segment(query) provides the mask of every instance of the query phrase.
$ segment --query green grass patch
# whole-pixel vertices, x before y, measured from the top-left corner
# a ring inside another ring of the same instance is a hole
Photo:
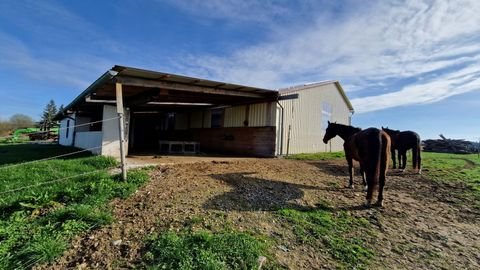
[[[202,231],[194,232],[189,231],[180,233],[166,232],[151,237],[147,241],[146,248],[147,252],[143,255],[144,267],[148,269],[179,269],[183,270],[198,269],[258,269],[258,258],[265,255],[267,251],[267,245],[260,240],[250,235],[245,233],[229,231],[225,232],[214,233],[207,231]]]
[[[10,145],[0,147],[0,159],[4,165],[0,169],[0,269],[30,269],[34,264],[52,261],[63,253],[72,237],[93,228],[111,223],[113,219],[107,202],[116,197],[124,198],[133,192],[143,183],[149,179],[147,169],[129,171],[127,182],[121,181],[119,177],[108,173],[109,168],[116,167],[117,163],[114,159],[100,156],[93,156],[83,153],[82,157],[44,161],[9,167],[18,162],[42,158],[77,151],[79,149],[48,145]],[[56,182],[59,178],[64,180]]]
[[[345,157],[344,152],[342,151],[340,152],[330,152],[310,153],[306,153],[290,155],[286,158],[288,159],[301,160],[325,160],[340,159],[344,159]]]
[[[21,162],[26,162],[41,159],[48,158],[53,156],[65,154],[70,153],[81,150],[77,148],[71,147],[61,147],[56,144],[11,144],[1,145],[0,143],[0,166],[6,164],[11,164]],[[88,152],[84,152],[66,157],[63,159],[75,159],[79,157],[87,157],[92,155]]]
[[[435,181],[443,183],[464,183],[466,188],[462,195],[471,202],[476,208],[480,208],[480,159],[477,154],[454,154],[442,153],[422,152],[422,164],[424,175]]]
[[[342,269],[363,269],[367,267],[369,260],[374,254],[372,248],[369,247],[365,238],[372,235],[369,222],[365,219],[352,217],[349,213],[344,211],[335,213],[330,211],[328,207],[321,207],[317,209],[309,210],[281,209],[276,214],[282,219],[291,224],[293,232],[300,243],[311,245],[317,248],[326,250],[337,264],[336,267]]]

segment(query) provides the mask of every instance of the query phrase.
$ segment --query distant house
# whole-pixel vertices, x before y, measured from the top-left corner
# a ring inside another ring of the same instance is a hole
[[[206,153],[215,153],[269,157],[297,153],[342,150],[340,140],[333,141],[331,145],[326,145],[321,141],[327,120],[349,124],[353,109],[338,81],[325,82],[284,89],[278,91],[208,80],[122,66],[115,66],[94,82],[67,106],[58,118],[61,124],[59,138],[59,144],[87,149],[94,153],[119,157],[119,123],[117,110],[123,111],[125,122],[124,134],[125,140],[124,144],[127,154],[156,154],[163,150],[176,153],[200,151]]]

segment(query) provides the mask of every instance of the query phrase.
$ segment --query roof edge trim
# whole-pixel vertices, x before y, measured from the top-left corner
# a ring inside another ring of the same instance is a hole
[[[97,87],[98,86],[110,80],[115,77],[118,73],[117,71],[113,70],[108,70],[96,80],[82,92],[71,102],[66,106],[65,106],[63,111],[58,113],[58,115],[54,117],[57,118],[62,118],[61,116],[65,115],[64,111],[65,112],[75,106],[77,102],[78,102],[85,97],[93,92]]]

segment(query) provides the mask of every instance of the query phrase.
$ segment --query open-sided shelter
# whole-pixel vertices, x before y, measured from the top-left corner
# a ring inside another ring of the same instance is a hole
[[[339,83],[334,81],[279,90],[266,89],[184,76],[116,65],[94,82],[67,106],[59,116],[60,124],[59,144],[88,149],[94,153],[120,157],[120,130],[123,130],[125,154],[192,153],[198,152],[267,157],[304,152],[332,151],[341,150],[341,143],[335,141],[328,147],[321,140],[325,127],[323,123],[326,119],[346,124],[350,123],[350,117],[353,110]],[[119,112],[123,112],[124,128],[120,129]]]

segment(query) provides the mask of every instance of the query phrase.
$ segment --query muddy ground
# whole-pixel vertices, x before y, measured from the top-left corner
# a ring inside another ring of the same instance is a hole
[[[112,225],[91,232],[74,240],[71,249],[52,265],[37,267],[52,269],[121,269],[134,267],[140,259],[143,240],[147,235],[161,228],[179,229],[191,220],[201,218],[200,226],[213,229],[226,223],[231,224],[235,229],[253,231],[275,239],[274,256],[280,264],[290,269],[334,269],[331,259],[324,252],[296,243],[291,231],[273,214],[274,210],[285,207],[316,207],[319,203],[327,202],[335,209],[369,220],[376,235],[370,244],[375,248],[375,255],[369,269],[480,269],[480,213],[456,195],[462,191],[463,185],[439,184],[419,175],[390,171],[387,179],[384,208],[366,209],[360,206],[364,203],[364,193],[357,177],[355,190],[344,188],[347,178],[347,172],[344,160],[310,162],[276,159],[218,161],[162,166],[154,170],[151,181],[126,200],[118,200],[111,202],[116,220]]]

